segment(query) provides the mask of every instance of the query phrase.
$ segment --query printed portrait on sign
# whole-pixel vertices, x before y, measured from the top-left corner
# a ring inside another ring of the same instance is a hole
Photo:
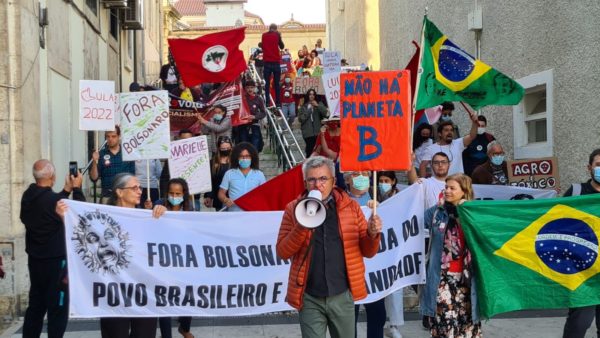
[[[75,250],[82,259],[85,265],[93,272],[100,272],[114,274],[127,267],[129,263],[128,256],[128,233],[123,231],[120,226],[115,220],[105,213],[95,211],[93,212],[87,212],[82,215],[78,215],[79,221],[73,231],[73,236],[71,240],[74,242]]]

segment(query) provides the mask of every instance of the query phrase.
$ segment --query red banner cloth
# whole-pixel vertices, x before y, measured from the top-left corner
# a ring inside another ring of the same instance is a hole
[[[234,80],[243,72],[247,69],[247,65],[243,53],[238,47],[245,38],[245,27],[238,28],[217,33],[210,34],[194,39],[169,39],[168,41],[171,53],[184,83],[188,87],[192,87],[201,83],[209,83],[226,82]]]
[[[236,205],[246,211],[277,211],[284,210],[287,204],[299,196],[305,189],[302,171],[302,164],[297,166],[277,176],[240,197],[234,201]]]

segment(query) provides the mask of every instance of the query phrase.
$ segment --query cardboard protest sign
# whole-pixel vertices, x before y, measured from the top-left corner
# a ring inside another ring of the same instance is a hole
[[[325,95],[323,85],[321,81],[321,78],[317,77],[297,77],[294,81],[293,90],[293,94],[297,94],[304,95],[310,89],[314,89],[317,93],[317,95]]]
[[[349,73],[340,74],[341,94],[341,138],[340,161],[342,171],[369,170],[408,170],[411,165],[410,155],[411,151],[411,138],[410,134],[411,114],[411,100],[410,73],[406,70],[396,71]]]
[[[79,80],[79,130],[86,130],[111,131],[115,130],[115,110],[117,103],[117,96],[115,93],[115,86],[113,81],[83,80]]]
[[[340,115],[340,73],[326,73],[321,77],[325,93],[325,95],[330,112],[330,117],[336,117]]]
[[[168,163],[169,167],[170,177],[175,178],[179,177],[185,179],[189,185],[190,194],[194,194],[211,191],[211,178],[209,158],[209,150],[207,137],[205,135],[196,137],[174,141],[170,145],[170,154]]]
[[[170,135],[169,122],[169,104],[167,91],[145,91],[143,92],[121,93],[119,99],[120,103],[121,125],[121,142],[123,158],[124,161],[130,161],[144,159],[150,159],[169,158],[169,152]]]
[[[323,74],[334,73],[341,73],[341,53],[338,51],[324,51],[322,56],[322,60]]]
[[[509,185],[514,186],[542,189],[554,189],[559,186],[558,160],[554,157],[547,157],[549,158],[529,159],[507,161]]]

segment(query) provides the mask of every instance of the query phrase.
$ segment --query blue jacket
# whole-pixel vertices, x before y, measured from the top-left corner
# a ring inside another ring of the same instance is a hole
[[[443,251],[443,239],[444,233],[438,228],[441,222],[447,223],[449,218],[445,210],[438,206],[434,206],[425,211],[424,221],[426,228],[430,229],[430,241],[428,257],[426,268],[426,282],[420,295],[420,311],[422,315],[434,317],[436,313],[436,298],[441,276],[441,255]],[[472,318],[475,323],[479,322],[479,315],[476,290],[475,277],[472,272],[471,285]]]

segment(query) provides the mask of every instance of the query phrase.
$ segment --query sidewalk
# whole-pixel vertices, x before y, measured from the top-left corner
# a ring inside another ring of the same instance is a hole
[[[198,338],[229,338],[233,337],[256,338],[301,338],[300,331],[296,315],[271,315],[267,316],[228,318],[194,318],[192,325],[192,333]],[[483,323],[483,335],[487,338],[560,338],[565,320],[566,310],[553,310],[551,311],[525,311],[507,314]],[[100,337],[99,322],[95,320],[71,320],[65,338],[83,338]],[[429,332],[422,329],[417,313],[406,313],[406,323],[402,329],[403,338],[425,338],[430,337]],[[0,338],[12,338],[21,337],[22,322],[14,324]],[[358,338],[366,338],[366,324],[362,313],[362,317],[358,327]],[[595,322],[587,332],[586,338],[595,337]],[[176,321],[173,320],[173,337],[182,337],[177,332]],[[48,337],[44,333],[41,337]],[[157,329],[157,338],[159,334]]]

